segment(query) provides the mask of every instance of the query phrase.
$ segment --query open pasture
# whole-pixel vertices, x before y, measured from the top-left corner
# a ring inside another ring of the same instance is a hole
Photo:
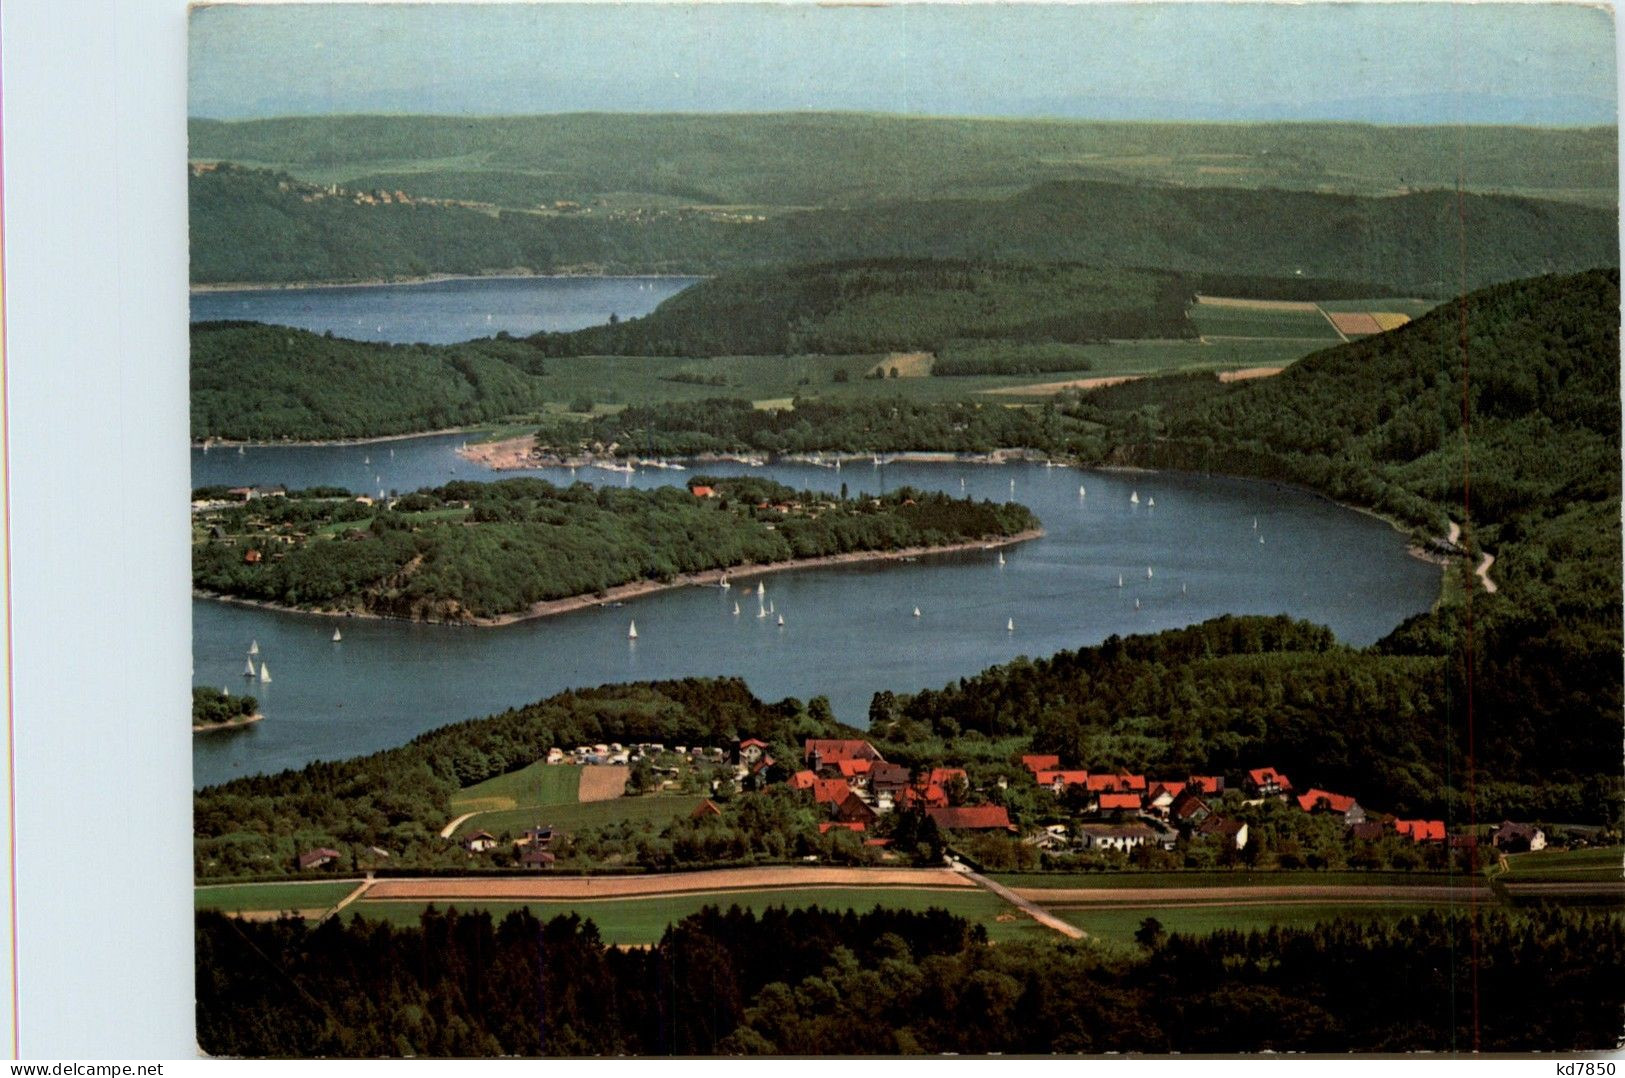
[[[482,829],[498,836],[506,831],[516,834],[528,827],[546,825],[568,832],[590,827],[612,826],[623,822],[638,823],[648,822],[660,826],[691,813],[701,802],[700,796],[653,795],[640,797],[624,797],[585,803],[541,805],[502,811],[482,812],[461,824],[453,837],[460,838]]]
[[[577,802],[583,769],[575,766],[551,765],[539,761],[519,770],[498,776],[466,788],[452,797],[450,804],[454,814],[520,809],[535,806],[569,805]]]

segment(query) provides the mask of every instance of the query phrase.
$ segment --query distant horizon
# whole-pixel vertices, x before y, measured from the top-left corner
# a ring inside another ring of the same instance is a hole
[[[195,8],[190,16],[189,115],[223,121],[338,115],[518,117],[591,113],[666,115],[850,113],[950,119],[1149,123],[1340,123],[1397,126],[1611,127],[1618,121],[1613,11],[1575,3],[1246,3],[918,4],[824,7],[807,3],[491,4],[224,4]]]

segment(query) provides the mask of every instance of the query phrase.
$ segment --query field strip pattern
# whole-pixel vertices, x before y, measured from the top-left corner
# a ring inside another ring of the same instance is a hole
[[[975,886],[961,875],[946,869],[870,869],[767,867],[628,877],[577,877],[390,879],[376,881],[368,892],[367,900],[582,900],[823,887],[918,888],[964,890]]]
[[[1361,885],[1310,885],[1306,886],[1244,886],[1046,889],[1020,888],[1014,892],[1023,898],[1047,907],[1129,906],[1142,905],[1271,903],[1286,902],[1378,902],[1401,901],[1417,902],[1495,900],[1491,889],[1482,885],[1365,886]]]

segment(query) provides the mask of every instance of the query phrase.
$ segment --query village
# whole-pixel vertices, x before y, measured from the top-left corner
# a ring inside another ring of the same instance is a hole
[[[1438,868],[1476,864],[1479,847],[1490,864],[1502,854],[1543,850],[1549,838],[1536,824],[1503,821],[1497,826],[1448,830],[1442,819],[1406,818],[1368,809],[1355,796],[1310,786],[1300,791],[1286,774],[1272,766],[1251,768],[1236,778],[1217,774],[1157,778],[1124,770],[1100,771],[1064,767],[1059,755],[1020,755],[1024,799],[1005,776],[979,788],[962,766],[913,766],[889,761],[864,739],[806,739],[793,766],[782,765],[767,742],[747,737],[731,747],[613,743],[550,749],[545,761],[548,766],[626,769],[628,797],[681,788],[708,793],[688,817],[695,822],[724,817],[727,803],[777,790],[812,808],[820,837],[849,831],[864,851],[864,863],[921,862],[925,850],[997,869],[1266,868]],[[540,809],[536,824],[515,835],[476,829],[458,840],[470,856],[512,850],[512,864],[522,868],[553,869],[564,831],[549,825]],[[1343,844],[1341,859],[1305,837],[1305,828]],[[1261,855],[1255,829],[1261,826],[1272,836],[1269,855]],[[919,844],[923,835],[938,835],[941,845]],[[826,860],[815,851],[801,860]]]

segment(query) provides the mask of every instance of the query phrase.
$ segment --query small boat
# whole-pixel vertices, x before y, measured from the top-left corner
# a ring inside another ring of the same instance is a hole
[[[259,648],[257,642],[257,638],[251,642],[250,648],[248,650],[248,655],[253,656],[259,654]]]
[[[784,617],[780,614],[777,618],[777,623],[778,627],[784,627],[785,623]]]
[[[1187,590],[1187,585],[1182,582],[1181,589],[1181,595],[1186,594]]]
[[[759,597],[765,595],[765,582],[759,581],[756,593]]]
[[[1124,585],[1124,580],[1121,574],[1118,576],[1118,580],[1117,584],[1118,588],[1122,588]]]
[[[770,600],[767,606],[767,611],[770,615],[776,613],[775,604]]]
[[[239,445],[238,450],[238,455],[245,455],[245,447]]]
[[[638,637],[638,633],[635,622],[635,620],[630,622],[627,636],[629,640],[636,640]]]
[[[919,618],[923,616],[921,610],[917,605],[913,609],[913,618]]]
[[[1153,573],[1152,569],[1149,565],[1146,571],[1146,575],[1147,579],[1153,579]]]
[[[261,662],[259,670],[258,679],[261,684],[269,684],[272,680],[271,676],[269,672],[267,663]]]
[[[1264,537],[1260,536],[1258,541],[1261,545],[1265,543],[1265,541]]]
[[[1014,627],[1013,618],[1009,618],[1007,621],[1007,632],[1014,632]]]
[[[1258,524],[1256,516],[1252,523],[1252,527],[1255,532],[1258,528]]]
[[[719,582],[719,587],[724,590],[728,590],[731,589],[731,583],[724,575]]]
[[[389,451],[389,455],[392,460],[395,454],[392,447]]]
[[[764,619],[768,616],[767,612],[765,608],[759,607],[757,618],[760,619]]]
[[[738,603],[737,602],[733,604],[733,616],[740,616],[741,611]]]
[[[1148,498],[1147,504],[1149,508],[1155,508],[1155,501],[1154,496]]]
[[[364,465],[370,465],[370,456],[364,456]]]
[[[1081,499],[1086,497],[1086,493],[1085,486],[1080,484],[1078,491],[1078,495]]]
[[[1139,504],[1140,500],[1136,491],[1133,492],[1131,492],[1131,499],[1130,497],[1131,504]]]
[[[255,677],[256,673],[255,667],[252,659],[248,659],[245,664],[245,668],[242,675],[246,678],[251,679]]]
[[[998,553],[997,564],[1002,567],[1006,564],[1005,558],[1002,551]]]
[[[330,640],[335,643],[342,641],[342,636],[339,629],[336,627]]]
[[[1141,609],[1141,603],[1140,599],[1136,598],[1135,603],[1135,609],[1137,610]]]

